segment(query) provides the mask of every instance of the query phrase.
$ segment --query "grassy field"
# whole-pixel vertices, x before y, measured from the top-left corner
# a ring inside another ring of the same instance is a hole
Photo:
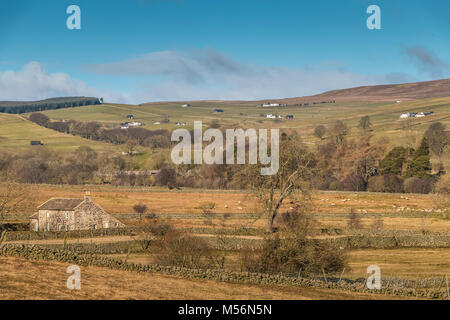
[[[237,228],[243,226],[261,228],[265,226],[265,220],[254,215],[259,209],[256,200],[251,194],[239,191],[205,190],[192,189],[180,190],[170,190],[162,188],[133,188],[106,186],[62,186],[40,185],[39,188],[28,186],[35,197],[34,202],[38,205],[53,197],[66,197],[79,198],[83,196],[86,191],[90,191],[94,201],[100,204],[104,209],[120,218],[133,213],[133,206],[138,203],[142,203],[148,206],[148,213],[154,213],[179,227],[187,227],[192,228],[205,227],[205,219],[203,215],[203,206],[213,204],[216,208],[211,210],[213,214],[213,226],[221,228],[224,214],[229,216],[224,226],[231,228]],[[313,192],[312,197],[314,209],[318,216],[319,223],[324,227],[345,228],[348,220],[348,215],[352,209],[361,215],[362,222],[368,229],[375,218],[381,216],[386,230],[446,231],[450,230],[450,219],[445,218],[446,213],[439,200],[435,195],[415,195],[370,193],[364,192]],[[21,214],[24,222],[32,212]],[[285,205],[281,210],[288,210],[290,205]]]
[[[194,120],[200,120],[207,124],[216,121],[225,126],[238,127],[270,127],[294,129],[301,133],[305,140],[316,141],[312,136],[314,127],[320,124],[330,124],[337,120],[342,120],[350,127],[355,128],[361,116],[370,115],[375,137],[385,135],[395,143],[409,143],[410,137],[423,134],[427,126],[434,121],[440,121],[446,124],[450,124],[450,98],[440,98],[396,103],[341,102],[311,105],[306,107],[260,108],[246,104],[240,104],[201,102],[192,103],[191,107],[182,109],[179,103],[158,103],[139,106],[127,105],[110,105],[90,106],[72,109],[64,109],[44,111],[50,118],[59,120],[70,119],[82,121],[96,121],[116,125],[126,120],[126,115],[133,114],[136,120],[144,123],[148,129],[174,129],[176,122],[187,122],[191,127]],[[405,121],[399,121],[400,114],[406,112],[419,112],[421,111],[435,111],[434,115],[424,118],[413,119],[411,130],[403,130]],[[266,119],[265,114],[294,115],[294,120],[278,120]],[[152,123],[163,119],[167,117],[171,120],[171,124],[156,125]],[[224,109],[223,113],[218,114],[212,113],[215,108]],[[351,135],[358,136],[360,132],[355,129]]]
[[[30,147],[30,140],[40,140],[45,146],[51,150],[62,152],[72,152],[81,146],[88,146],[99,152],[119,152],[119,148],[112,145],[100,142],[87,140],[80,137],[65,134],[39,126],[25,119],[19,115],[0,114],[0,150],[15,153],[41,148],[41,146]]]
[[[162,300],[179,299],[219,299],[280,300],[289,299],[294,300],[331,299],[335,300],[344,299],[391,299],[395,297],[375,294],[358,293],[336,290],[279,286],[269,286],[226,283],[209,280],[191,280],[170,276],[155,274],[141,274],[96,267],[81,267],[81,290],[69,290],[66,286],[68,275],[66,271],[68,264],[56,262],[30,261],[20,258],[0,257],[1,273],[2,281],[0,281],[0,299],[107,299],[158,299]]]
[[[350,127],[349,137],[357,138],[362,135],[357,126],[361,116],[369,115],[372,126],[373,141],[379,141],[382,137],[386,138],[391,146],[402,145],[416,147],[424,132],[432,122],[439,121],[450,127],[450,98],[439,98],[398,103],[377,102],[341,102],[311,105],[306,107],[260,108],[252,105],[242,104],[203,102],[194,102],[190,108],[181,108],[180,103],[155,103],[138,106],[132,105],[114,105],[110,104],[44,111],[47,116],[54,120],[96,121],[110,127],[118,127],[120,123],[127,121],[126,116],[133,113],[136,121],[142,122],[145,128],[153,130],[160,129],[172,130],[180,127],[175,125],[176,122],[185,122],[189,124],[184,128],[191,129],[195,120],[201,120],[207,126],[214,122],[233,128],[279,128],[298,132],[305,143],[313,146],[320,141],[312,135],[314,129],[318,124],[328,125],[340,119]],[[23,116],[0,114],[0,148],[5,151],[20,152],[30,149],[29,140],[41,140],[49,149],[61,152],[70,152],[83,145],[87,145],[100,152],[114,153],[123,151],[122,147],[100,142],[92,141],[46,129],[26,121],[27,113]],[[399,114],[406,112],[435,111],[434,115],[423,118],[407,120],[399,120]],[[149,159],[154,151],[141,147],[142,154],[134,159],[145,167],[150,165]],[[265,117],[269,113],[283,115],[295,115],[293,120],[280,119],[272,120]],[[153,123],[168,117],[171,123],[156,125]],[[220,114],[212,113],[216,107],[225,110]],[[450,157],[444,158],[445,165],[450,166]]]
[[[372,249],[368,249],[354,250],[349,252],[349,263],[351,271],[346,275],[352,277],[363,277],[366,273],[367,266],[372,265],[378,265],[381,269],[384,276],[392,276],[413,279],[431,277],[441,277],[450,274],[450,249],[446,248],[432,249],[407,248],[405,249],[394,249],[390,250]]]
[[[349,267],[341,274],[345,278],[352,279],[367,278],[367,267],[371,265],[376,265],[381,268],[383,277],[391,277],[411,279],[416,279],[436,277],[441,277],[450,274],[450,248],[431,249],[425,248],[404,248],[402,249],[364,249],[350,250],[347,254]],[[125,259],[130,262],[145,264],[153,264],[155,262],[152,256],[146,253],[138,253],[129,255],[123,254],[107,255],[110,257]],[[231,252],[227,257],[227,264],[225,268],[239,271],[238,254]]]

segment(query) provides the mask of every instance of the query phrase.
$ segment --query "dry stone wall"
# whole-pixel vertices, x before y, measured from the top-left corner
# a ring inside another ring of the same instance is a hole
[[[20,257],[32,260],[59,261],[84,266],[94,266],[127,271],[138,272],[142,272],[159,273],[171,275],[175,275],[191,279],[205,279],[229,282],[271,285],[287,285],[347,290],[359,292],[386,294],[400,296],[439,299],[449,299],[446,288],[441,285],[437,288],[426,289],[422,289],[417,286],[413,287],[405,287],[406,282],[398,281],[392,279],[382,282],[382,290],[369,290],[365,285],[365,279],[354,281],[343,279],[336,279],[330,278],[326,280],[287,276],[283,275],[274,275],[257,273],[237,272],[233,272],[221,270],[209,270],[191,269],[176,267],[127,263],[123,261],[91,254],[89,255],[82,255],[69,251],[44,248],[37,246],[15,245],[7,244],[0,247],[0,255]]]

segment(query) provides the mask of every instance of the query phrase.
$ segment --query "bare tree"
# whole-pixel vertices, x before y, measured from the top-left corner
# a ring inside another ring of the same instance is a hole
[[[340,120],[336,120],[329,130],[330,137],[331,136],[332,137],[337,147],[342,145],[344,140],[347,135],[349,130],[347,126]]]
[[[146,212],[148,208],[147,207],[145,204],[140,203],[133,206],[133,209],[139,216],[140,221],[142,219],[142,215]]]
[[[363,227],[363,225],[360,217],[352,208],[349,214],[347,224],[349,229],[356,230],[362,229]]]
[[[360,119],[358,127],[359,126],[363,131],[366,131],[370,129],[371,125],[372,125],[370,121],[370,117],[368,116],[364,116]]]
[[[299,142],[284,135],[280,143],[280,154],[279,169],[276,174],[269,176],[261,176],[257,167],[251,167],[251,176],[246,178],[251,182],[251,187],[254,191],[262,207],[263,214],[267,220],[267,231],[271,233],[275,231],[274,226],[274,222],[284,201],[289,198],[295,203],[295,197],[308,195],[309,191],[309,179],[312,173],[312,169],[316,161],[313,154],[311,153]]]
[[[8,216],[13,213],[25,213],[31,209],[33,202],[31,196],[34,193],[27,192],[24,186],[7,180],[0,183],[0,226]]]
[[[325,126],[321,125],[317,126],[314,130],[314,135],[318,138],[322,140],[326,132],[326,130]]]

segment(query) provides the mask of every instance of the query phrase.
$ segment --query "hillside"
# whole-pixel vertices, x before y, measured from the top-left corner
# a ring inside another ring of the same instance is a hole
[[[377,102],[391,102],[401,100],[415,100],[437,98],[450,97],[450,78],[440,80],[421,82],[399,84],[383,85],[363,86],[345,89],[334,90],[311,96],[307,96],[277,99],[269,99],[250,101],[238,100],[232,101],[206,100],[201,102],[218,103],[245,104],[255,105],[269,101],[273,103],[282,103],[292,105],[303,103],[309,103],[327,101],[338,101],[345,102],[354,101]],[[145,103],[141,105],[150,105],[156,103]],[[181,103],[187,102],[192,103],[196,101],[185,101]]]
[[[348,101],[385,101],[408,100],[428,99],[431,98],[450,97],[450,79],[443,79],[434,81],[399,84],[388,85],[364,86],[340,90],[334,90],[310,97],[287,99],[283,99],[282,101],[293,103],[303,100],[320,101],[325,100]]]
[[[45,147],[58,152],[72,152],[81,146],[88,146],[99,152],[107,151],[119,153],[120,149],[116,146],[101,142],[88,140],[76,136],[60,133],[50,129],[45,128],[33,123],[18,115],[0,114],[0,150],[16,153],[17,152],[23,152],[29,150],[34,150],[41,147],[30,147],[30,140],[38,140],[44,143]]]

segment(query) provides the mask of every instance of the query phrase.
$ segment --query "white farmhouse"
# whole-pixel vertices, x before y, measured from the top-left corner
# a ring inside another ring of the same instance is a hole
[[[404,113],[400,115],[400,117],[401,119],[405,119],[410,117],[410,113],[408,112],[406,113]]]

